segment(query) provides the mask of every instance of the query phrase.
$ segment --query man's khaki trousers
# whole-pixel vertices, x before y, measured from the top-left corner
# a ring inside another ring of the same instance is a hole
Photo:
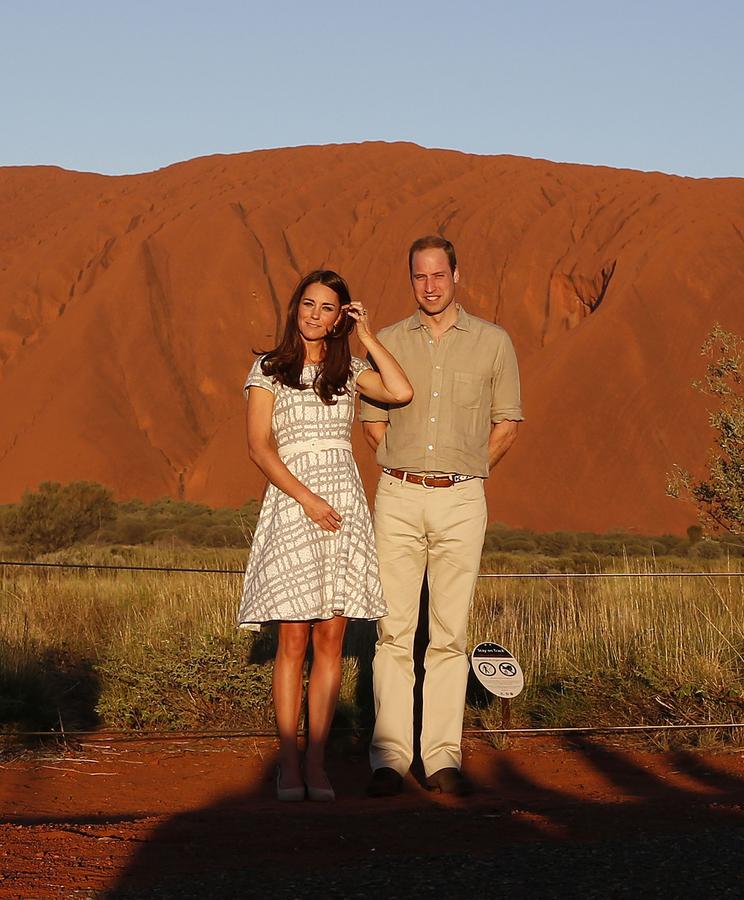
[[[389,614],[380,620],[373,669],[376,721],[370,752],[372,770],[388,766],[405,775],[413,759],[413,695],[414,679],[413,644],[418,619],[422,581],[426,569],[429,588],[429,643],[425,657],[421,754],[427,776],[445,767],[460,768],[462,725],[469,665],[467,654],[467,626],[481,555],[487,519],[483,480],[476,478],[444,488],[429,488],[404,482],[383,473],[377,489],[374,520],[381,579]]]

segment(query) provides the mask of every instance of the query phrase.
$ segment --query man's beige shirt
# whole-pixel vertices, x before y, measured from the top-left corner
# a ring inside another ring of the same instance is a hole
[[[468,314],[459,306],[457,322],[436,341],[417,310],[411,317],[381,330],[378,339],[395,357],[406,373],[414,388],[414,398],[409,404],[398,406],[381,404],[362,397],[360,421],[389,423],[377,452],[377,461],[383,466],[413,472],[444,472],[483,477],[488,475],[488,440],[492,424],[505,420],[522,421],[518,366],[512,343],[506,331],[499,326]]]

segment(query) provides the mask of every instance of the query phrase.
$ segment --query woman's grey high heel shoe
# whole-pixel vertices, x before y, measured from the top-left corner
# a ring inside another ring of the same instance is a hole
[[[306,790],[305,785],[294,787],[281,787],[281,769],[277,766],[276,783],[276,790],[277,800],[284,802],[299,802],[305,800]]]
[[[331,787],[326,788],[322,787],[314,787],[305,781],[308,799],[315,802],[331,802],[335,801],[335,790]]]

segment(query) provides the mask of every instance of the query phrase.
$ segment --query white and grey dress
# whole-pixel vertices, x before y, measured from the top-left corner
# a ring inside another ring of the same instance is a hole
[[[275,395],[271,429],[281,458],[290,470],[306,487],[326,500],[342,516],[342,525],[336,533],[323,530],[306,516],[300,504],[271,483],[267,485],[248,561],[238,619],[240,626],[255,629],[270,621],[304,621],[329,619],[336,615],[371,620],[387,615],[380,582],[371,519],[362,484],[351,450],[351,427],[354,415],[355,380],[369,365],[363,360],[352,358],[352,372],[347,386],[350,393],[341,395],[333,405],[325,405],[312,388],[316,366],[304,366],[302,380],[308,387],[301,391],[275,382],[261,372],[261,356],[253,365],[244,386],[245,393],[251,387],[265,388]]]

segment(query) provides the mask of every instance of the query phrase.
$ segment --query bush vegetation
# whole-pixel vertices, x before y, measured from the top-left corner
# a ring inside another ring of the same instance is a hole
[[[74,482],[64,486],[57,483],[42,483],[36,491],[27,491],[19,504],[0,507],[0,543],[32,553],[52,551],[83,543],[117,545],[134,545],[149,544],[157,546],[244,547],[249,541],[257,519],[259,502],[251,500],[239,509],[227,508],[215,509],[203,504],[164,498],[148,503],[136,499],[115,503],[109,490],[101,485],[89,482]]]
[[[646,579],[643,573],[739,570],[744,541],[733,535],[713,542],[695,524],[686,535],[643,536],[631,533],[537,532],[495,524],[488,528],[482,566],[484,574],[543,574],[545,579],[484,579],[479,583],[471,626],[471,644],[490,639],[511,648],[526,669],[527,689],[514,704],[513,724],[555,726],[740,720],[744,712],[744,585],[739,577]],[[235,629],[235,614],[241,586],[241,575],[223,574],[30,570],[0,568],[0,725],[8,731],[102,726],[164,729],[229,728],[272,729],[270,689],[273,630],[256,635]],[[50,484],[14,506],[0,508],[0,526],[7,553],[28,553],[40,561],[242,570],[259,508],[254,501],[239,509],[214,510],[200,504],[169,500],[113,502],[100,485],[69,490]],[[351,623],[348,634],[338,721],[349,725],[369,724],[372,714],[370,674],[375,628],[368,623]],[[500,708],[474,689],[470,694],[465,723],[471,726],[499,727]],[[570,579],[564,572],[640,572],[631,578]],[[706,736],[682,733],[675,740],[729,739],[731,735]],[[53,515],[40,504],[39,497],[48,498]]]
[[[15,551],[31,555],[84,545],[120,547],[147,545],[166,548],[245,548],[249,546],[260,506],[259,501],[249,500],[240,508],[213,508],[199,503],[162,498],[148,503],[137,499],[115,503],[106,487],[90,482],[74,482],[65,486],[55,483],[43,483],[36,492],[27,491],[19,504],[0,506],[0,543]],[[668,534],[647,536],[625,531],[614,531],[603,534],[562,531],[541,533],[495,523],[488,528],[484,546],[485,559],[502,564],[506,557],[527,559],[528,571],[596,571],[626,558],[718,559],[723,557],[744,558],[744,536],[727,535],[716,540],[705,536],[700,525],[690,525],[685,536]]]
[[[101,485],[93,482],[79,481],[63,485],[53,482],[43,482],[36,492],[26,491],[20,503],[13,507],[5,507],[0,522],[8,540],[34,551],[53,550],[80,542],[101,531],[116,515],[113,497],[110,491]]]
[[[703,523],[714,533],[726,532],[739,535],[744,534],[744,338],[734,333],[727,332],[717,323],[702,345],[701,354],[708,359],[704,380],[693,382],[693,387],[710,398],[714,405],[709,414],[709,424],[713,432],[713,445],[708,452],[705,477],[695,477],[683,466],[675,465],[668,477],[667,492],[673,497],[690,501],[694,504]]]
[[[0,720],[6,730],[103,726],[138,729],[250,728],[264,730],[273,728],[270,683],[275,635],[271,628],[256,635],[235,629],[235,614],[241,587],[241,575],[138,572],[51,572],[5,569],[0,572]],[[638,723],[742,721],[744,709],[744,583],[737,577],[655,579],[642,576],[670,566],[648,558],[622,561],[614,568],[640,570],[640,575],[619,579],[603,577],[577,581],[559,573],[543,579],[483,579],[478,585],[470,631],[470,644],[492,639],[513,651],[524,667],[528,687],[513,704],[512,724],[530,726],[600,725]],[[246,550],[181,549],[177,557],[167,548],[99,546],[54,552],[43,559],[154,565],[181,564],[241,570]],[[348,630],[339,721],[349,725],[369,724],[372,714],[370,674],[375,628],[369,623],[352,623]],[[500,704],[472,689],[466,713],[466,726],[492,728],[500,726]],[[525,572],[531,558],[506,553],[486,558],[493,573]],[[730,740],[731,734],[675,733],[674,741]]]

